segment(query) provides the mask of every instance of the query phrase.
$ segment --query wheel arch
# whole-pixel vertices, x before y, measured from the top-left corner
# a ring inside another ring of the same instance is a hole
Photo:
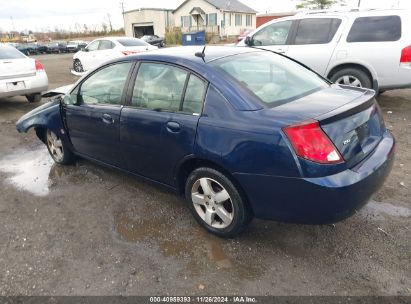
[[[377,90],[379,86],[376,72],[374,71],[372,67],[368,66],[363,63],[348,62],[344,63],[340,63],[331,68],[327,74],[327,79],[329,79],[337,72],[343,69],[347,68],[358,69],[362,71],[367,74],[367,75],[370,79],[374,90]]]
[[[211,160],[195,157],[191,157],[184,160],[179,166],[176,172],[175,178],[176,184],[176,188],[179,194],[184,194],[186,181],[191,172],[198,168],[203,167],[208,167],[219,171],[228,177],[232,183],[236,186],[243,197],[244,197],[248,207],[252,214],[254,214],[253,210],[248,197],[244,189],[240,183],[233,175],[229,170],[225,168],[221,165],[216,162]]]

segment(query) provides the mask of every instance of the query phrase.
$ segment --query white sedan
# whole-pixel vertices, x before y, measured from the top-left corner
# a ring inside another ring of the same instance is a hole
[[[42,97],[41,92],[46,91],[48,87],[48,77],[40,61],[27,57],[15,48],[13,46],[0,44],[0,98],[24,95],[29,102],[39,102]]]
[[[98,66],[107,61],[120,57],[156,49],[158,48],[151,45],[140,39],[124,37],[110,37],[108,38],[103,38],[97,39],[89,43],[85,49],[78,52],[73,56],[73,66],[72,73],[76,75],[80,75]]]

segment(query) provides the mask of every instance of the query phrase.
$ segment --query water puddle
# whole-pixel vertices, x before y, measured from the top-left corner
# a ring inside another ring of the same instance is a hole
[[[224,250],[220,243],[216,241],[212,240],[208,240],[206,243],[207,245],[207,249],[208,257],[211,261],[215,262],[218,267],[223,268],[232,268],[232,263],[224,251]]]
[[[159,247],[160,251],[166,256],[207,256],[208,259],[216,264],[220,268],[232,268],[232,262],[226,254],[222,246],[221,241],[203,232],[191,232],[190,239],[182,240],[180,233],[177,233],[171,229],[172,225],[164,218],[153,218],[144,210],[142,214],[143,218],[131,218],[127,215],[123,213],[114,213],[115,230],[122,240],[135,243],[140,242],[147,242],[156,243]],[[203,244],[203,246],[199,246],[196,244]]]
[[[411,217],[411,209],[409,208],[396,206],[392,204],[388,203],[383,203],[372,200],[360,211],[368,215],[377,215],[384,214],[396,217]]]
[[[49,174],[54,162],[50,156],[46,147],[41,146],[31,151],[25,150],[17,150],[12,154],[5,157],[0,160],[0,171],[11,175],[6,178],[6,182],[14,186],[18,189],[27,191],[37,196],[45,196],[49,194]]]

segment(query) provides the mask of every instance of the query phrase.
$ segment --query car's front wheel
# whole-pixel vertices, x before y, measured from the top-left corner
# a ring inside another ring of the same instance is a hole
[[[49,129],[48,128],[45,132],[46,145],[51,156],[55,162],[59,164],[66,165],[71,164],[74,160],[74,155],[70,150],[63,142],[54,132]]]
[[[40,102],[42,98],[42,97],[41,93],[35,93],[37,94],[26,95],[27,100],[31,103],[33,103]]]
[[[186,182],[185,193],[189,208],[197,221],[202,226],[210,232],[221,237],[227,238],[236,236],[244,230],[251,219],[252,215],[245,198],[238,187],[224,174],[214,169],[206,167],[201,167],[193,171],[189,176]]]
[[[79,59],[75,59],[73,62],[73,67],[74,71],[80,73],[84,71],[83,68],[82,64]]]

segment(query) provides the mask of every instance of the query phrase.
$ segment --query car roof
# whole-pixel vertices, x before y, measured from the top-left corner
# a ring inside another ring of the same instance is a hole
[[[143,53],[132,56],[144,60],[151,60],[149,59],[158,60],[171,62],[188,61],[198,63],[208,63],[215,60],[226,57],[244,53],[263,52],[264,50],[257,49],[244,47],[226,46],[206,46],[204,50],[204,46],[182,46],[178,47],[164,48]],[[203,49],[205,54],[204,59],[200,56],[196,56],[196,53],[202,53]]]
[[[372,16],[395,15],[400,15],[400,16],[411,13],[411,11],[407,9],[362,9],[358,10],[354,9],[355,10],[342,10],[338,11],[328,10],[316,10],[304,12],[297,13],[296,15],[281,18],[281,20],[292,20],[296,19],[330,17],[330,16],[349,17],[355,18],[360,17]]]
[[[120,36],[116,37],[106,37],[98,38],[92,41],[107,40],[111,40],[116,41],[120,39],[130,39],[135,40],[133,39],[140,40],[142,39],[132,37]]]

